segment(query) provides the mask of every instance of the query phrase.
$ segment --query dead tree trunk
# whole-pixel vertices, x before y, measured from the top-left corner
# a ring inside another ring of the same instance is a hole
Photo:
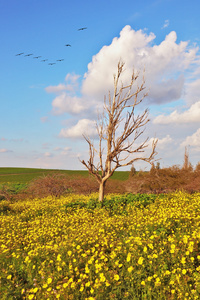
[[[106,181],[102,181],[99,185],[99,201],[102,202],[104,198],[105,191],[105,187]]]

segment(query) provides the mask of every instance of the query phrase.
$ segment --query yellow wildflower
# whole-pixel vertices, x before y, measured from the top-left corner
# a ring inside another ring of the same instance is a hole
[[[100,273],[100,282],[105,282],[106,280],[106,279],[103,273]]]
[[[119,279],[119,275],[117,274],[114,275],[114,280],[118,281]]]
[[[145,246],[143,250],[145,254],[147,251],[147,247]]]
[[[131,254],[129,253],[128,252],[127,258],[127,262],[129,262],[131,258]]]
[[[186,262],[186,261],[185,257],[182,257],[181,262],[183,264],[187,263]]]
[[[128,272],[131,273],[133,269],[133,267],[131,265],[128,269]]]
[[[79,290],[81,293],[84,289],[84,286],[82,285]]]
[[[52,282],[52,278],[49,277],[47,281],[48,285],[49,284]]]
[[[61,255],[59,253],[57,256],[57,261],[61,261]]]
[[[90,281],[89,281],[84,285],[87,287],[91,286],[90,285]]]
[[[141,256],[138,260],[138,264],[140,265],[144,264],[143,263],[144,258],[142,257]]]
[[[72,255],[72,251],[68,250],[70,251],[67,252],[69,257],[70,256]]]

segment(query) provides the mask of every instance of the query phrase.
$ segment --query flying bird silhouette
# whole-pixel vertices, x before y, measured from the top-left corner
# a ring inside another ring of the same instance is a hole
[[[24,53],[19,53],[15,55],[17,56],[19,56],[25,53],[23,52]]]
[[[37,59],[41,57],[42,56],[35,56],[37,57],[32,57],[36,59]]]
[[[43,59],[45,60],[41,60],[41,62],[44,62],[49,60],[47,59]]]
[[[24,56],[30,56],[34,54],[28,54]]]
[[[71,45],[69,44],[67,44],[64,46],[71,47]]]
[[[78,31],[84,30],[88,28],[86,27],[81,27],[83,28],[79,28]]]
[[[47,65],[53,65],[57,63],[55,63],[50,63]]]
[[[60,61],[60,62],[65,60],[63,59],[59,59],[56,61]]]

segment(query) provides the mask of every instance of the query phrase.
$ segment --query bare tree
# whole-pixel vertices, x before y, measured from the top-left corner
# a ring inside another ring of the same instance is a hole
[[[148,138],[138,146],[134,148],[133,145],[138,138],[144,133],[145,126],[149,121],[147,108],[141,115],[135,116],[135,107],[140,104],[147,95],[147,93],[142,93],[145,88],[144,84],[145,84],[144,76],[141,84],[137,86],[137,80],[140,75],[133,72],[130,83],[126,86],[122,85],[118,88],[120,77],[124,69],[124,63],[119,62],[117,75],[114,75],[114,90],[112,98],[110,91],[108,95],[108,100],[104,99],[104,107],[103,112],[96,125],[99,139],[98,150],[94,145],[94,144],[89,137],[85,136],[84,137],[89,146],[89,161],[81,160],[82,164],[86,167],[91,174],[95,176],[99,184],[99,201],[103,201],[106,181],[113,175],[114,171],[120,167],[131,165],[136,161],[141,160],[152,164],[155,155],[157,154],[155,148],[156,148],[157,140],[153,140],[151,154],[147,157],[140,156],[134,157],[134,154],[144,152],[144,149],[148,146],[147,143]],[[95,162],[96,155],[98,155],[98,163]],[[134,86],[136,86],[134,92],[133,90]]]
[[[189,160],[189,151],[187,147],[185,147],[184,160],[184,161],[182,169],[185,170],[190,170],[190,172],[193,168]]]
[[[189,152],[186,146],[185,149],[184,158],[183,169],[187,170],[189,167]]]

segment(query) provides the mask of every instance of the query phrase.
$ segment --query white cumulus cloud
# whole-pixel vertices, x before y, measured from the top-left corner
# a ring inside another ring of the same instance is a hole
[[[177,110],[173,111],[170,115],[160,115],[156,117],[153,121],[154,124],[161,124],[180,123],[189,123],[200,122],[200,101],[199,101],[195,103],[189,108],[189,109],[181,113],[180,114]]]
[[[159,153],[160,150],[166,149],[164,148],[167,147],[173,140],[169,134],[168,133],[165,137],[161,138],[150,138],[148,142],[148,148],[151,148],[152,144],[152,142],[156,139],[158,140],[156,148],[156,151],[157,149]]]
[[[199,83],[198,78],[192,78],[188,83],[186,75],[190,72],[194,73],[198,58],[197,57],[198,47],[194,46],[190,46],[188,41],[177,42],[177,35],[175,31],[170,32],[161,43],[156,44],[156,37],[154,33],[147,33],[141,30],[135,31],[128,25],[121,30],[119,37],[114,37],[110,45],[103,46],[99,52],[93,56],[92,60],[88,65],[88,69],[84,76],[80,85],[78,83],[79,75],[71,74],[66,75],[65,82],[55,86],[46,87],[47,92],[57,94],[52,102],[53,114],[62,114],[67,113],[73,115],[80,115],[81,120],[74,126],[62,129],[59,135],[65,137],[82,137],[80,130],[84,129],[89,119],[96,118],[97,112],[102,110],[105,95],[113,89],[113,76],[117,71],[117,66],[119,61],[125,62],[125,70],[121,78],[124,85],[130,82],[133,69],[141,72],[141,77],[145,66],[145,78],[148,95],[148,104],[163,104],[178,100],[182,98],[188,102],[192,95],[194,102],[198,101],[199,92],[197,87]],[[184,116],[189,121],[195,113],[191,106],[191,112],[180,113],[176,111],[169,116],[159,116],[154,119],[155,124],[161,123],[166,124],[170,121],[175,120],[180,123]],[[92,135],[94,135],[93,129],[89,128]],[[168,24],[166,19],[166,25]]]
[[[185,96],[187,103],[192,104],[198,101],[200,101],[200,78],[196,78],[198,79],[194,79],[194,81],[187,83],[186,86]]]
[[[197,131],[190,136],[187,136],[185,140],[181,143],[181,146],[184,147],[191,146],[198,151],[200,150],[200,128],[198,129],[197,130]]]
[[[57,86],[49,86],[45,88],[46,92],[48,93],[52,93],[59,94],[63,92],[64,91],[74,92],[78,86],[78,80],[80,76],[81,75],[74,74],[70,74],[68,73],[65,78],[65,83],[58,84]]]
[[[78,123],[70,128],[63,128],[60,133],[59,135],[60,137],[71,138],[79,138],[84,136],[82,135],[93,137],[97,135],[96,124],[96,122],[88,119],[82,119],[78,121]]]
[[[158,139],[158,141],[157,148],[159,149],[165,149],[166,146],[172,142],[172,137],[171,139],[170,135],[166,135],[165,137],[161,138]]]
[[[59,84],[56,86],[47,86],[45,90],[49,93],[51,93],[56,94],[56,98],[54,99],[52,103],[53,111],[54,114],[61,114],[66,113],[77,114],[86,109],[85,105],[83,102],[82,98],[77,96],[76,92],[78,88],[78,80],[80,76],[75,74],[67,74],[65,78],[65,83]]]
[[[53,113],[56,114],[61,114],[65,113],[78,114],[86,109],[85,105],[83,102],[82,98],[74,96],[69,95],[65,93],[62,93],[62,94],[58,96],[54,99],[52,103],[53,109]]]
[[[184,77],[185,76],[181,75],[176,79],[173,79],[173,78],[166,80],[161,81],[157,86],[155,85],[154,84],[150,90],[149,97],[154,103],[159,103],[157,104],[172,102],[172,101],[180,99],[180,98],[182,95],[184,83]]]
[[[133,67],[137,70],[143,70],[144,66],[146,70],[145,74],[146,86],[150,89],[149,96],[151,103],[159,103],[170,102],[178,99],[182,95],[184,84],[184,80],[183,71],[191,65],[195,58],[198,50],[196,47],[188,49],[188,42],[183,42],[177,43],[177,37],[176,32],[172,31],[166,36],[165,40],[158,45],[152,45],[156,37],[152,32],[148,35],[141,30],[135,31],[128,25],[121,30],[119,38],[115,37],[109,46],[105,46],[93,57],[92,61],[88,66],[88,70],[84,77],[82,88],[82,93],[92,97],[100,95],[103,96],[108,90],[112,89],[113,83],[113,74],[116,74],[118,61],[121,60],[125,62],[125,71],[122,79],[125,85],[130,79],[132,73]]]

